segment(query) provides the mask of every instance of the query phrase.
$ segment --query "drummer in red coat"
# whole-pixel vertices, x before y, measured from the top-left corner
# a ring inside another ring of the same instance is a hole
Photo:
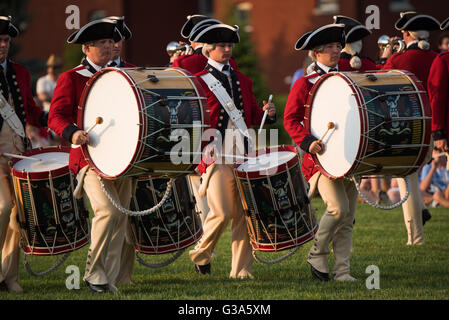
[[[15,222],[16,218],[12,211],[17,212],[14,202],[14,195],[8,162],[11,159],[1,154],[4,153],[20,154],[25,151],[27,145],[26,136],[31,140],[38,134],[36,127],[46,127],[48,114],[35,105],[31,90],[30,73],[25,67],[7,58],[11,40],[19,34],[18,29],[11,23],[11,17],[0,16],[0,114],[9,116],[9,120],[4,120],[3,116],[0,116],[0,247],[2,259],[0,273],[0,291],[18,292],[23,291],[18,282],[20,252],[19,245],[19,233]],[[11,105],[12,115],[7,111],[6,104]],[[20,124],[15,127],[14,123]]]
[[[236,71],[230,66],[229,62],[234,44],[239,42],[238,28],[223,24],[217,24],[206,27],[198,38],[198,42],[206,43],[203,51],[209,59],[204,71],[196,74],[205,91],[210,112],[210,125],[212,129],[216,129],[216,136],[221,137],[220,141],[224,141],[224,150],[235,149],[243,150],[242,143],[234,143],[232,138],[233,134],[243,132],[253,125],[260,125],[263,115],[263,110],[267,110],[267,123],[273,123],[275,119],[275,106],[271,103],[265,104],[262,109],[258,106],[252,90],[252,81],[246,76]],[[211,270],[212,253],[217,243],[232,218],[231,232],[232,236],[232,262],[230,278],[252,278],[252,250],[246,225],[245,216],[235,181],[233,170],[233,164],[218,156],[217,162],[207,166],[199,166],[203,181],[200,188],[207,196],[210,211],[205,220],[203,227],[204,233],[198,245],[188,253],[195,264],[195,270],[201,274],[209,274]],[[225,100],[220,101],[215,94],[216,90],[220,90],[219,96],[225,96]],[[235,106],[235,108],[224,108],[222,104]],[[214,93],[209,87],[214,88]]]
[[[112,59],[112,50],[114,43],[122,39],[122,35],[116,27],[116,20],[106,18],[90,22],[74,33],[67,39],[68,43],[75,43],[82,44],[82,49],[86,56],[81,65],[65,72],[59,77],[50,108],[49,121],[49,127],[56,133],[72,143],[75,147],[70,152],[69,167],[77,177],[78,183],[82,187],[89,198],[95,216],[92,220],[91,235],[91,244],[88,252],[84,279],[88,287],[95,292],[116,291],[115,282],[120,270],[120,259],[124,240],[127,217],[113,205],[102,190],[98,176],[93,170],[89,168],[79,146],[89,141],[87,133],[75,125],[77,117],[79,102],[85,85],[91,76],[105,66]],[[102,180],[105,186],[124,207],[128,207],[131,196],[131,179],[119,179],[117,180]]]
[[[449,50],[438,55],[434,60],[431,67],[428,79],[428,90],[432,112],[432,133],[434,141],[436,147],[442,151],[449,151],[448,143],[449,135]],[[445,30],[449,29],[449,17],[440,25],[441,30]]]
[[[300,37],[295,46],[295,50],[311,50],[314,61],[314,72],[296,81],[289,95],[284,114],[284,125],[287,131],[297,145],[306,153],[303,159],[302,170],[311,187],[312,192],[317,186],[320,194],[328,208],[321,218],[318,230],[315,236],[314,243],[309,252],[308,259],[313,277],[321,281],[330,281],[328,263],[329,245],[332,241],[335,260],[333,272],[335,281],[351,281],[356,280],[350,274],[350,265],[349,260],[351,251],[353,223],[358,193],[353,182],[344,178],[332,180],[318,172],[317,166],[311,156],[324,150],[325,146],[304,127],[305,114],[310,90],[321,75],[337,70],[341,50],[345,45],[344,24],[330,24],[319,28]]]
[[[396,53],[390,56],[382,69],[399,69],[411,72],[417,76],[422,82],[426,90],[430,67],[438,54],[430,49],[430,45],[428,41],[430,31],[439,29],[440,23],[434,18],[428,15],[421,14],[414,12],[403,12],[395,25],[396,29],[402,32],[406,48],[403,52]],[[418,187],[418,172],[408,176],[410,183],[410,191],[409,198],[402,205],[408,237],[407,245],[418,245],[424,243],[423,224],[432,217],[431,216],[425,205]],[[398,179],[398,183],[400,191],[401,197],[405,196],[407,190],[405,179]],[[431,147],[428,155],[430,161],[431,151]],[[389,50],[391,54],[391,47],[387,47],[386,51]]]
[[[194,74],[203,71],[207,63],[207,58],[203,55],[202,50],[205,44],[198,41],[199,30],[203,30],[204,28],[213,24],[219,24],[223,22],[203,15],[192,15],[187,17],[187,20],[181,30],[181,36],[189,39],[190,44],[193,49],[193,53],[181,55],[175,59],[171,67],[177,67],[185,69]],[[235,70],[238,70],[236,61],[231,56],[230,63],[231,67]]]
[[[346,44],[342,51],[338,65],[338,71],[358,71],[377,70],[378,68],[376,64],[368,57],[361,57],[360,54],[363,46],[362,39],[370,35],[371,31],[358,21],[349,17],[338,15],[340,16],[334,16],[334,23],[339,24],[345,24],[345,38]]]
[[[120,270],[115,280],[111,280],[112,285],[130,284],[135,260],[135,248],[132,236],[131,224],[127,218],[126,233],[122,249],[120,260]],[[132,32],[126,24],[123,17],[111,16],[107,18],[117,21],[116,27],[122,35],[123,39],[114,43],[112,51],[112,58],[107,65],[108,67],[131,68],[136,67],[136,66],[122,59],[121,54],[124,43],[132,37]],[[115,264],[117,260],[116,257],[109,255],[107,263]]]

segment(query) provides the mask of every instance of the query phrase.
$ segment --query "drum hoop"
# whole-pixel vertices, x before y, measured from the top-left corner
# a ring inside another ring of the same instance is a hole
[[[284,151],[296,153],[294,154],[297,155],[297,151],[295,147],[290,145],[280,145],[263,149],[259,149],[248,154],[248,157],[253,157],[259,155],[268,154],[274,152],[280,152]],[[234,168],[235,174],[238,178],[244,178],[248,177],[252,179],[259,178],[265,178],[268,176],[265,174],[259,174],[259,171],[253,171],[249,172],[243,171],[238,170],[238,168],[241,164],[234,164]],[[286,164],[290,168],[299,162],[298,157],[296,156],[286,162],[278,165],[277,170],[275,174],[278,174],[284,171],[279,171],[279,166]],[[267,170],[262,170],[265,171]]]
[[[117,68],[104,68],[94,74],[87,82],[83,90],[80,100],[77,117],[77,126],[80,128],[84,128],[84,113],[86,104],[92,85],[96,80],[100,76],[107,72],[116,72],[123,76],[128,82],[136,98],[138,107],[139,121],[144,125],[139,126],[139,141],[142,136],[146,136],[146,120],[142,115],[144,103],[144,99],[142,93],[137,89],[135,80],[124,70]],[[91,168],[101,177],[107,179],[114,179],[123,176],[133,168],[134,161],[139,158],[143,152],[144,149],[141,144],[138,144],[131,161],[125,169],[119,174],[112,176],[105,174],[96,167],[88,151],[88,145],[84,144],[80,146],[85,159]]]
[[[51,170],[35,172],[30,172],[24,171],[26,170],[21,171],[14,169],[14,165],[22,159],[14,158],[11,162],[11,167],[10,169],[11,175],[20,179],[27,179],[27,173],[32,180],[44,180],[48,179],[48,174],[50,171],[53,175],[58,177],[67,174],[69,171],[69,164],[59,168]],[[22,155],[27,156],[32,156],[44,153],[58,152],[70,154],[70,147],[62,146],[57,147],[44,147],[36,148],[25,151]]]
[[[366,150],[368,146],[368,142],[362,133],[366,132],[367,126],[367,114],[366,110],[362,108],[363,102],[361,98],[363,96],[358,85],[344,73],[338,72],[340,73],[327,73],[319,78],[310,91],[306,104],[304,124],[305,128],[308,132],[311,132],[311,120],[312,106],[316,92],[323,82],[329,77],[334,76],[338,76],[347,82],[355,97],[358,108],[359,116],[361,120],[360,133],[361,139],[356,156],[356,160],[346,172],[340,176],[333,175],[325,170],[319,161],[317,155],[311,155],[313,162],[321,173],[328,178],[332,180],[346,177],[356,170],[359,165],[358,159]]]
[[[142,168],[145,172],[133,173],[139,162],[145,149],[145,144],[141,142],[143,138],[147,136],[147,119],[144,115],[146,111],[146,107],[145,100],[142,93],[138,88],[138,84],[132,76],[126,70],[134,71],[142,69],[138,67],[132,68],[103,68],[93,75],[86,84],[81,96],[78,109],[77,122],[78,127],[84,128],[84,117],[85,105],[92,85],[100,75],[106,72],[114,71],[120,73],[129,83],[138,101],[139,121],[143,125],[139,126],[138,144],[131,161],[125,169],[119,174],[112,176],[107,175],[102,172],[95,166],[93,161],[88,152],[87,145],[82,145],[81,148],[84,157],[91,168],[102,178],[111,179],[128,176],[133,176],[145,174],[149,171]],[[172,70],[177,72],[186,77],[196,92],[200,107],[200,111],[202,118],[203,124],[210,124],[209,113],[204,111],[208,109],[207,99],[199,99],[205,96],[205,92],[198,80],[188,71],[180,68],[155,68],[155,70]],[[201,150],[206,146],[207,141],[201,141],[200,146]],[[204,130],[201,126],[200,138],[202,137]],[[194,164],[188,167],[192,168]],[[149,68],[142,68],[144,70]]]

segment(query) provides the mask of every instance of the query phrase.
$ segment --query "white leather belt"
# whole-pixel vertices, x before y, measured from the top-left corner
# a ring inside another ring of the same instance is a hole
[[[0,94],[0,113],[2,117],[11,128],[14,132],[23,138],[25,138],[25,133],[24,128],[22,123],[15,112],[15,111],[2,94]]]

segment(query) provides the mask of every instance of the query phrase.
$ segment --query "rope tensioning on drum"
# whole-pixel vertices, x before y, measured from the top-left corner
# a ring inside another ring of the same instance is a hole
[[[300,247],[296,247],[291,250],[291,251],[284,255],[276,259],[272,260],[266,260],[261,258],[257,256],[257,254],[255,250],[252,251],[252,254],[255,260],[262,263],[269,264],[275,264],[280,262],[286,259],[295,253],[299,248]]]
[[[404,177],[404,179],[406,183],[406,193],[403,199],[402,199],[398,202],[392,205],[387,206],[383,206],[373,202],[370,200],[368,198],[363,192],[360,187],[360,184],[354,176],[353,175],[352,179],[354,182],[358,192],[367,203],[376,208],[384,210],[390,210],[400,206],[401,205],[408,199],[410,192],[410,184],[409,179],[408,177]]]
[[[71,252],[67,252],[69,253],[65,253],[64,256],[59,259],[53,266],[48,269],[41,272],[37,272],[33,271],[29,263],[26,258],[28,254],[24,253],[24,261],[23,263],[26,270],[29,274],[33,276],[40,277],[44,276],[50,273],[60,266],[63,262],[67,259]]]
[[[146,261],[136,252],[136,258],[139,263],[149,268],[160,268],[168,265],[175,261],[178,258],[184,253],[185,249],[183,249],[176,251],[171,257],[164,261],[159,263],[150,263]]]
[[[98,177],[101,188],[105,194],[114,206],[120,211],[130,216],[141,216],[153,214],[162,206],[170,195],[171,194],[172,184],[173,179],[171,178],[167,183],[167,187],[164,195],[159,203],[153,207],[142,211],[132,211],[125,208],[119,204],[116,200],[109,192],[103,182],[101,177],[99,175]]]

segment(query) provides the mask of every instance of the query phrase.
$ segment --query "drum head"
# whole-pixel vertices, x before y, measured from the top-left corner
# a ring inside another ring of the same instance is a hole
[[[46,152],[40,153],[34,155],[30,155],[31,158],[41,159],[41,161],[36,161],[27,159],[23,159],[18,161],[13,165],[13,169],[20,172],[23,171],[30,173],[34,173],[43,172],[53,171],[64,167],[68,165],[69,161],[69,153],[63,152]]]
[[[281,151],[279,152],[272,152],[260,155],[254,158],[248,160],[243,163],[237,167],[237,171],[246,172],[262,172],[266,170],[270,171],[274,169],[276,170],[278,166],[288,162],[296,156],[296,152],[286,151]]]
[[[335,123],[335,129],[329,131],[323,141],[325,148],[324,153],[316,155],[322,170],[323,170],[329,175],[336,178],[343,177],[351,168],[355,162],[359,151],[359,146],[361,138],[361,122],[358,103],[348,80],[341,75],[337,74],[326,78],[319,86],[315,92],[311,106],[310,125],[311,134],[320,139],[326,131],[329,122]]]
[[[87,148],[88,155],[93,165],[103,176],[112,178],[118,176],[128,168],[137,151],[140,129],[140,117],[139,98],[132,86],[132,82],[125,73],[118,70],[106,70],[100,75],[93,82],[88,92],[84,106],[83,123],[83,130],[87,130],[93,126],[96,122],[97,117],[103,117],[103,123],[96,126],[89,134],[89,144]]]

